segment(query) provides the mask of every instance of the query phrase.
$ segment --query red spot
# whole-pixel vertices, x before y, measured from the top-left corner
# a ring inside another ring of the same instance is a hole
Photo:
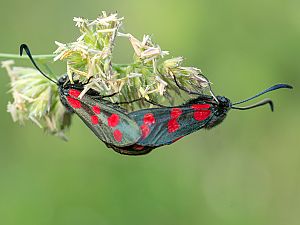
[[[75,89],[70,89],[68,93],[71,97],[73,97],[78,98],[81,92]]]
[[[179,108],[172,108],[170,115],[171,119],[176,119],[182,114],[182,110]]]
[[[99,120],[97,116],[96,115],[92,115],[90,118],[93,125],[94,123],[94,125],[98,124]]]
[[[148,125],[144,124],[140,126],[140,127],[142,134],[142,138],[145,139],[149,134],[150,133],[150,129]]]
[[[114,139],[118,142],[121,142],[122,140],[122,136],[123,136],[121,131],[117,129],[113,132]]]
[[[211,112],[210,110],[198,110],[194,112],[194,119],[198,121],[200,121],[204,120],[208,118]]]
[[[150,125],[155,123],[156,121],[154,115],[152,113],[148,113],[144,115],[144,124]]]
[[[117,126],[119,122],[119,116],[117,114],[113,114],[107,119],[108,123],[108,126],[113,127]]]
[[[76,108],[81,108],[81,102],[80,101],[69,96],[66,97],[68,102],[71,106],[71,107]]]
[[[209,109],[210,108],[210,104],[195,104],[190,107],[196,110],[205,109]]]
[[[204,120],[208,118],[211,112],[212,111],[208,110],[210,108],[210,104],[195,104],[190,107],[196,110],[194,113],[194,119],[198,121],[200,121]]]
[[[178,130],[180,126],[178,122],[177,123],[176,119],[171,119],[168,123],[168,132],[171,133],[172,133]]]
[[[99,106],[96,105],[92,107],[93,112],[96,114],[100,114],[101,111]]]
[[[143,150],[144,148],[144,146],[136,145],[134,145],[133,148],[135,150]]]

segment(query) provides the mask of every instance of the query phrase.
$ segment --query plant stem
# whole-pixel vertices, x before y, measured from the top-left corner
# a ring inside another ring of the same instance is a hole
[[[0,58],[4,58],[17,59],[28,59],[27,57],[21,56],[17,54],[12,54],[0,53]],[[53,58],[56,56],[52,54],[53,55],[33,55],[31,56],[35,59],[42,59]]]

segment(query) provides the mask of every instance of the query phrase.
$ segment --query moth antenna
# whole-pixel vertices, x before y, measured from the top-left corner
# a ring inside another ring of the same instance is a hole
[[[52,79],[47,75],[41,71],[41,70],[37,65],[34,60],[32,56],[28,46],[25,44],[21,44],[20,47],[20,56],[24,55],[23,54],[23,50],[25,50],[26,53],[34,66],[42,75],[52,82],[56,84],[58,84],[57,81],[56,81]]]
[[[243,103],[249,101],[262,95],[268,92],[269,92],[279,89],[283,88],[287,88],[291,89],[294,88],[290,85],[286,84],[277,84],[273,86],[269,88],[268,88],[261,92],[255,95],[254,96],[244,100],[234,103],[231,105],[235,105]]]
[[[269,104],[272,112],[274,111],[274,107],[273,103],[271,99],[265,99],[261,101],[252,105],[244,107],[237,107],[233,106],[230,108],[234,109],[241,110],[246,110],[262,106],[266,104]]]
[[[148,100],[144,97],[142,97],[140,98],[128,101],[120,102],[115,102],[112,104],[119,104],[117,105],[122,104],[128,104],[133,103],[139,101],[145,101],[153,105],[160,107],[167,107],[167,106],[162,105],[151,100]]]

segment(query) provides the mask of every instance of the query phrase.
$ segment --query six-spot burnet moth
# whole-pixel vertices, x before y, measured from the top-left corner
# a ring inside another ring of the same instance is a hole
[[[57,83],[59,95],[62,103],[70,113],[76,113],[81,119],[94,133],[98,138],[108,145],[112,145],[118,147],[123,147],[135,144],[141,138],[141,132],[136,122],[130,118],[124,110],[116,105],[104,100],[105,97],[110,97],[113,95],[103,96],[99,96],[99,93],[90,89],[81,99],[79,96],[85,85],[78,82],[71,84],[71,83],[67,75],[64,75],[58,79],[58,81],[53,80],[41,71],[34,61],[27,45],[23,44],[19,47],[21,56],[24,49],[26,52],[36,69],[43,75],[52,82]]]
[[[227,98],[223,96],[215,96],[210,87],[211,96],[190,91],[181,86],[174,77],[175,82],[179,88],[185,91],[189,94],[197,94],[198,97],[178,106],[153,108],[138,110],[129,113],[117,105],[103,99],[111,96],[99,96],[99,92],[89,91],[81,98],[78,98],[85,84],[76,83],[71,84],[67,76],[63,76],[56,82],[43,73],[37,66],[32,58],[29,50],[26,45],[21,45],[20,50],[25,50],[35,67],[47,78],[58,85],[59,94],[62,103],[70,113],[76,113],[93,132],[101,140],[109,147],[122,154],[133,155],[140,155],[148,153],[153,149],[161,146],[171,144],[185,136],[203,128],[209,129],[221,123],[225,118],[227,113],[230,109],[245,110],[269,104],[273,112],[273,104],[270,99],[266,99],[253,105],[245,107],[237,107],[236,105],[249,101],[259,96],[271,91],[282,88],[293,88],[289,85],[285,84],[277,84],[245,100],[233,103]]]
[[[292,86],[285,84],[277,84],[259,93],[252,97],[232,104],[229,99],[223,96],[215,96],[211,90],[212,96],[194,93],[184,89],[184,87],[179,87],[192,94],[198,94],[197,98],[191,100],[184,104],[178,106],[154,108],[139,110],[129,113],[129,117],[133,119],[137,123],[141,130],[142,136],[133,146],[124,148],[118,148],[115,146],[109,146],[120,152],[126,154],[139,154],[139,150],[143,154],[149,152],[153,149],[164,145],[168,145],[173,143],[185,136],[203,128],[209,129],[221,123],[225,118],[227,113],[230,109],[245,110],[255,108],[266,104],[270,105],[272,112],[274,108],[273,103],[270,99],[265,99],[255,104],[245,107],[237,107],[236,105],[249,101],[259,96],[271,91],[282,88],[292,88]],[[177,82],[175,77],[176,84]]]

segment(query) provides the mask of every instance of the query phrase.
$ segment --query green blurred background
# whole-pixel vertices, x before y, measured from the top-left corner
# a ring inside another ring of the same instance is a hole
[[[81,1],[35,1],[1,0],[0,19],[1,29],[0,52],[17,53],[19,44],[26,42],[34,54],[52,53],[56,48],[54,41],[69,42],[74,40],[78,33],[72,20],[75,15],[93,19],[103,10],[116,12],[125,17],[124,29],[140,38],[144,33],[153,34],[153,39],[165,50],[170,50],[172,56],[185,56],[187,65],[200,67],[213,83],[215,93],[224,95],[234,101],[248,97],[273,84],[283,82],[294,85],[294,91],[284,90],[268,94],[275,102],[275,112],[271,113],[267,107],[243,112],[232,110],[225,121],[218,127],[209,131],[199,131],[170,146],[160,148],[148,155],[140,157],[122,156],[106,148],[79,119],[75,118],[69,136],[69,142],[64,142],[57,138],[43,134],[41,130],[30,123],[24,127],[14,124],[6,110],[6,104],[11,97],[7,93],[9,80],[4,70],[0,69],[1,96],[0,129],[0,224],[7,225],[114,225],[118,224],[143,225],[161,224],[166,225],[198,224],[289,225],[300,224],[300,176],[299,93],[298,86],[300,79],[299,55],[300,51],[300,2],[296,0],[213,1],[209,0],[163,1],[159,0],[145,1],[140,0],[114,1],[93,0]],[[126,39],[117,41],[115,53],[115,63],[130,62],[132,51]],[[50,65],[59,75],[65,72],[64,65]]]

